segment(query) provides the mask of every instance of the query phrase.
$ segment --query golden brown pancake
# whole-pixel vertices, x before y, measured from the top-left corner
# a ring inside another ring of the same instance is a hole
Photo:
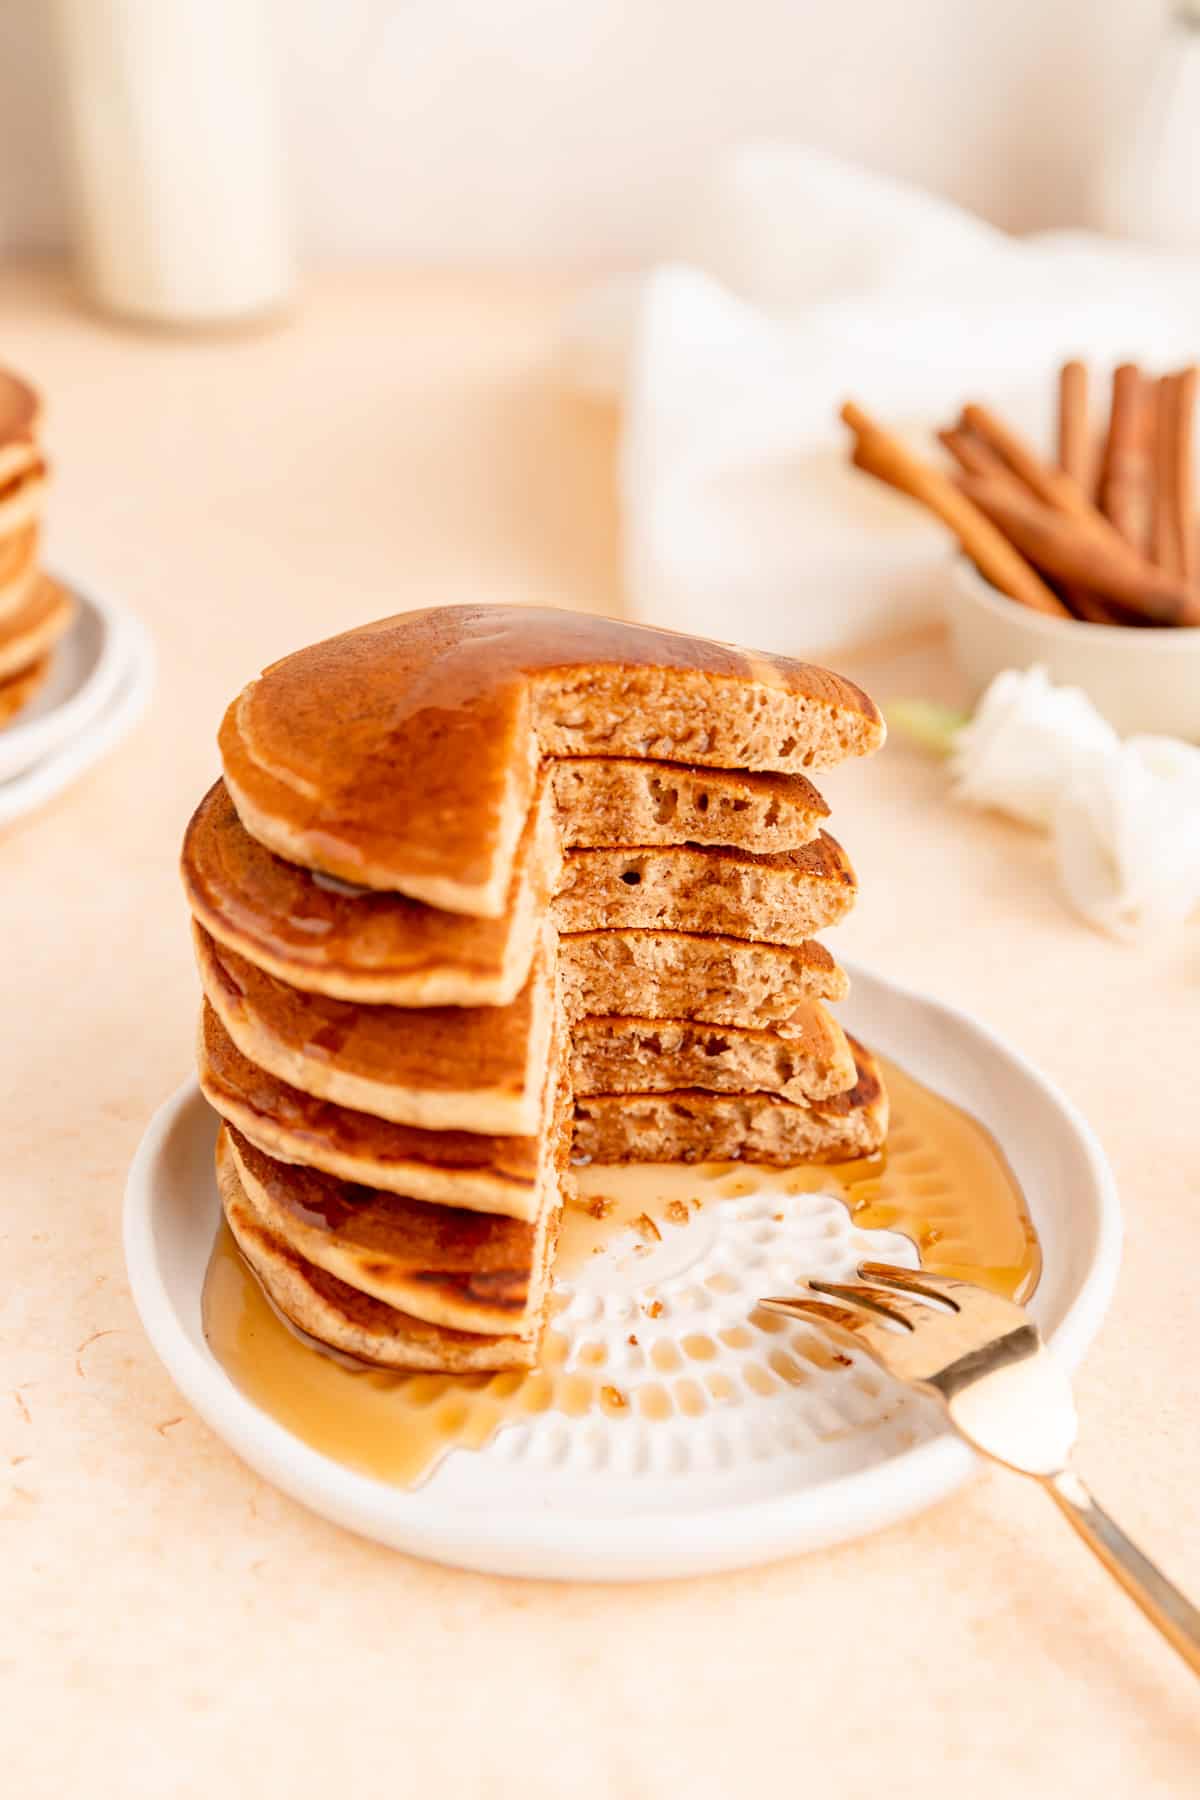
[[[14,472],[11,466],[14,460],[20,458],[20,453],[10,449],[7,453],[0,449],[0,464],[7,462],[10,466],[7,471],[0,465],[0,538],[6,538],[38,522],[44,504],[47,470],[40,456]]]
[[[572,1027],[572,1079],[575,1095],[664,1091],[690,1087],[729,1093],[772,1092],[794,1100],[827,1100],[855,1086],[855,1062],[842,1029],[817,1001],[804,1006],[804,1025],[786,1038],[772,1031],[706,1024],[687,1019],[587,1017]]]
[[[28,603],[40,578],[38,565],[39,543],[39,529],[37,525],[27,525],[0,539],[0,633],[8,620]]]
[[[281,1080],[319,1098],[394,1122],[426,1128],[524,1135],[537,1132],[556,1007],[553,936],[544,929],[525,987],[509,1006],[416,1008],[368,1006],[303,992],[262,971],[197,926],[194,930],[198,966],[206,996],[240,1051]]]
[[[0,368],[0,445],[30,441],[35,437],[40,423],[41,406],[38,394],[30,385],[8,369]]]
[[[576,1158],[597,1163],[743,1160],[785,1167],[807,1162],[834,1163],[871,1155],[883,1145],[887,1130],[887,1099],[873,1055],[851,1038],[859,1073],[854,1089],[827,1102],[795,1102],[767,1093],[719,1094],[691,1088],[668,1093],[579,1096],[575,1102],[573,1154]]]
[[[814,842],[794,851],[758,856],[744,849],[690,846],[568,851],[552,910],[559,931],[570,932],[607,928],[667,929],[714,934],[794,946],[841,919],[852,907],[856,894],[855,874],[842,848],[823,831]]]
[[[40,688],[49,672],[50,658],[44,658],[25,669],[0,680],[0,726],[6,725],[26,706]]]
[[[241,824],[223,784],[217,783],[199,806],[188,827],[181,860],[184,885],[194,917],[217,940],[297,988],[346,1000],[407,1006],[508,1005],[525,985],[548,899],[561,863],[549,784],[543,784],[519,845],[507,914],[498,919],[475,919],[442,911],[396,894],[353,890],[278,857],[251,837]]]
[[[36,518],[40,507],[46,470],[37,442],[37,433],[40,422],[40,400],[33,388],[9,371],[0,368],[0,540],[30,525]]]
[[[301,1163],[356,1183],[439,1203],[532,1221],[546,1203],[546,1186],[552,1179],[549,1132],[544,1126],[535,1137],[492,1136],[464,1131],[430,1131],[394,1124],[314,1098],[261,1070],[238,1050],[210,1006],[204,1004],[198,1042],[198,1066],[201,1089],[215,1110],[254,1144],[277,1159]],[[547,1071],[542,1106],[542,1121],[549,1121],[558,1083],[557,1052]]]
[[[0,621],[0,679],[17,674],[48,655],[70,624],[74,613],[74,603],[66,591],[50,578],[42,574],[26,599]]]
[[[886,1131],[886,1098],[870,1055],[850,1042],[820,1002],[845,992],[845,976],[812,935],[843,917],[855,900],[855,873],[840,846],[820,828],[828,809],[804,773],[877,748],[884,734],[877,710],[856,687],[822,670],[649,629],[535,608],[467,607],[402,614],[273,664],[228,710],[220,735],[225,777],[202,802],[189,828],[182,860],[205,994],[199,1053],[202,1087],[225,1121],[218,1160],[229,1225],[274,1302],[297,1327],[333,1348],[396,1368],[528,1367],[542,1326],[567,1144],[583,1159],[837,1161],[871,1154]]]
[[[558,759],[551,766],[563,845],[581,847],[694,843],[745,847],[760,852],[792,850],[812,840],[829,811],[816,789],[803,776],[706,768],[630,758],[596,756]]]
[[[841,1000],[848,990],[847,978],[824,946],[810,939],[794,946],[756,944],[729,937],[681,931],[613,929],[561,934],[558,944],[558,967],[568,1017],[629,1015],[653,1018],[691,1018],[713,1024],[769,1028],[790,1036],[794,1017],[802,1026],[805,1002],[816,999]]]
[[[544,1303],[545,1242],[548,1230],[557,1230],[558,1197],[531,1223],[436,1205],[346,1182],[314,1170],[272,1160],[229,1126],[224,1127],[244,1194],[264,1226],[294,1252],[352,1287],[429,1324],[470,1332],[527,1336],[540,1317]]]
[[[876,707],[856,686],[822,669],[664,631],[550,609],[466,605],[398,615],[301,651],[268,668],[229,708],[219,736],[227,786],[247,830],[281,857],[372,888],[399,891],[447,909],[498,917],[506,906],[515,849],[531,801],[539,756],[601,755],[798,774],[877,748],[885,733]]]
[[[478,1334],[448,1330],[404,1313],[352,1287],[296,1254],[261,1221],[242,1188],[231,1148],[223,1131],[218,1138],[216,1164],[223,1211],[237,1244],[277,1310],[298,1329],[319,1343],[362,1361],[392,1368],[442,1370],[454,1373],[529,1367],[535,1363],[544,1319],[527,1336]],[[547,1266],[553,1249],[547,1236]]]

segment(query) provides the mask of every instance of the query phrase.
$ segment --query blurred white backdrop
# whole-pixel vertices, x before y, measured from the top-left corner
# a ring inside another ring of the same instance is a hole
[[[1007,0],[991,6],[967,0],[623,0],[278,0],[278,28],[300,240],[307,254],[507,262],[613,262],[648,254],[716,149],[750,137],[796,138],[928,186],[1015,230],[1089,221],[1091,184],[1100,152],[1146,80],[1165,14],[1155,0]],[[53,132],[54,87],[44,0],[0,0],[0,248],[50,248],[64,239],[64,203]]]

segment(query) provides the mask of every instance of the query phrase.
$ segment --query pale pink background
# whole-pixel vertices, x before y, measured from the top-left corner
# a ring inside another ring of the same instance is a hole
[[[0,1038],[0,1232],[0,1786],[23,1800],[207,1800],[395,1795],[645,1800],[816,1793],[844,1800],[1075,1795],[1178,1796],[1194,1791],[1200,1740],[1195,1685],[1033,1489],[995,1470],[921,1519],[858,1544],[741,1576],[609,1590],[505,1582],[423,1566],[349,1537],[268,1489],[193,1417],[148,1348],[130,1304],[118,1243],[123,1175],[148,1115],[188,1072],[196,990],[174,860],[185,817],[217,768],[213,734],[226,699],[268,659],[317,636],[399,606],[480,597],[616,607],[611,418],[559,395],[543,366],[565,289],[545,283],[364,274],[323,281],[288,328],[240,342],[138,338],[81,317],[50,278],[11,271],[0,278],[0,347],[49,394],[56,552],[63,566],[137,608],[154,630],[162,660],[159,700],[134,738],[66,797],[0,837],[4,1023]],[[896,977],[971,1009],[1030,1055],[1085,1110],[1114,1160],[1130,1235],[1116,1304],[1079,1380],[1083,1466],[1113,1510],[1194,1593],[1200,1591],[1200,1356],[1197,1349],[1197,940],[1194,932],[1138,950],[1113,946],[1061,910],[1039,838],[947,805],[941,769],[897,746],[830,783],[837,830],[858,863],[864,894],[840,947]],[[936,638],[857,667],[878,694],[956,692]]]
[[[720,149],[750,138],[796,139],[930,187],[1013,229],[1088,222],[1098,161],[1145,86],[1167,12],[1157,0],[876,0],[295,0],[266,0],[275,10],[301,244],[306,253],[533,262],[641,258],[659,249],[695,179]],[[5,0],[0,7],[0,247],[61,242],[66,214],[53,143],[54,88],[48,44],[52,0]]]

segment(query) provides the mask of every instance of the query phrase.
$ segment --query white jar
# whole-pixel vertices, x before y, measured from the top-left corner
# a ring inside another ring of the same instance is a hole
[[[1112,154],[1105,160],[1097,198],[1098,224],[1114,235],[1175,250],[1200,252],[1200,0],[1177,0],[1146,96],[1127,131],[1118,135]]]
[[[292,292],[293,270],[270,15],[264,0],[54,0],[62,65],[68,161],[76,196],[80,272],[92,298],[105,309],[134,319],[181,326],[214,325],[252,318],[278,309]]]

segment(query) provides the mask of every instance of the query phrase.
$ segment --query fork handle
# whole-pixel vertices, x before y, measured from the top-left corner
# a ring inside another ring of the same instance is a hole
[[[1074,1529],[1147,1617],[1196,1674],[1200,1674],[1200,1612],[1135,1545],[1093,1498],[1082,1479],[1070,1467],[1043,1479],[1043,1484]]]

